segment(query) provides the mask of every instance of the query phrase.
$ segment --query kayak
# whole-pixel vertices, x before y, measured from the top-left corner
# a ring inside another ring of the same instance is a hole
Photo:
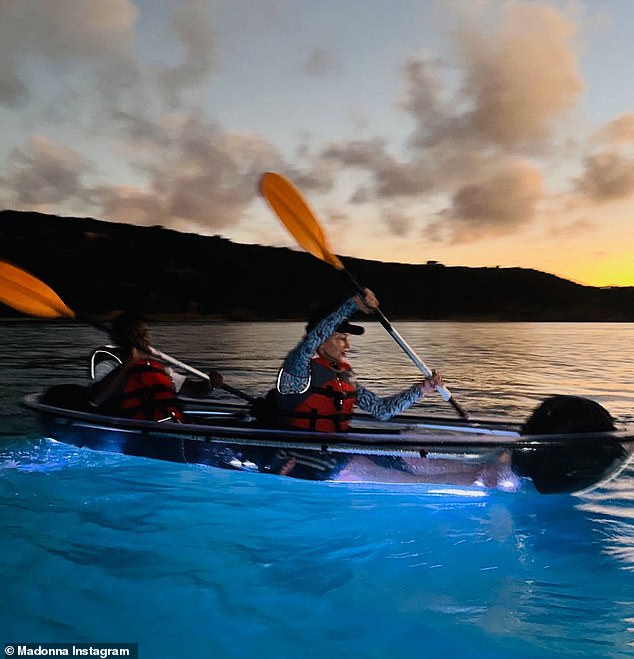
[[[53,386],[43,393],[27,396],[22,403],[38,415],[46,437],[75,446],[142,457],[320,481],[401,484],[437,484],[474,488],[481,490],[536,491],[543,494],[578,493],[598,487],[627,468],[634,450],[634,427],[623,423],[619,428],[605,408],[590,399],[573,396],[554,396],[544,401],[525,423],[495,419],[471,419],[444,386],[436,388],[460,416],[461,420],[401,415],[381,423],[356,413],[349,432],[321,433],[275,426],[281,411],[270,409],[269,395],[256,400],[224,384],[223,388],[249,404],[233,405],[212,400],[184,399],[185,423],[134,420],[103,415],[89,405],[88,387],[70,384]],[[305,249],[339,269],[345,269],[323,240],[323,232],[297,190],[281,176],[271,173],[262,180],[262,192]],[[19,311],[42,318],[78,317],[49,286],[24,270],[0,260],[0,301]],[[384,328],[427,377],[432,373],[377,307],[374,311]],[[207,380],[209,376],[152,348],[152,355]],[[363,290],[353,277],[345,271],[357,290]]]
[[[354,483],[433,484],[471,488],[478,490],[531,491],[546,494],[580,493],[596,488],[617,476],[630,463],[634,449],[634,425],[615,425],[604,408],[587,399],[569,396],[554,397],[545,401],[525,424],[497,419],[457,419],[402,414],[384,423],[363,414],[355,414],[349,432],[326,433],[275,427],[256,416],[251,405],[215,401],[211,399],[183,399],[186,423],[148,421],[106,416],[73,402],[78,386],[62,384],[43,393],[27,395],[21,403],[37,416],[46,438],[95,450],[175,462],[321,481]]]

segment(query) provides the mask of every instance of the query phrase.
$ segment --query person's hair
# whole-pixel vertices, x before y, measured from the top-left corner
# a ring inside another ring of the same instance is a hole
[[[132,311],[127,311],[122,313],[111,322],[110,335],[113,341],[122,348],[130,348],[132,344],[130,338],[136,326],[140,323],[144,323],[148,322],[147,318],[140,312]]]

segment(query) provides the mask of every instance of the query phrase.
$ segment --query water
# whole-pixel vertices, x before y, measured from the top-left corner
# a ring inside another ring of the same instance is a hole
[[[467,497],[433,488],[316,483],[96,453],[42,440],[32,417],[17,405],[21,396],[51,382],[72,382],[84,377],[86,354],[104,339],[95,330],[70,323],[33,323],[24,321],[0,324],[0,642],[138,642],[141,658],[292,657],[416,658],[421,657],[634,657],[634,468],[596,492],[581,497],[496,493]],[[494,415],[503,412],[525,419],[539,401],[556,392],[595,397],[616,416],[632,420],[634,412],[634,325],[399,323],[397,327],[429,366],[440,367],[457,399],[473,414]],[[219,367],[228,383],[251,394],[261,394],[272,384],[279,361],[301,333],[301,324],[155,324],[156,345],[193,366]],[[392,392],[408,384],[418,373],[382,329],[372,325],[363,337],[355,338],[354,361],[361,380],[376,391]],[[427,409],[452,414],[446,402],[428,399]]]

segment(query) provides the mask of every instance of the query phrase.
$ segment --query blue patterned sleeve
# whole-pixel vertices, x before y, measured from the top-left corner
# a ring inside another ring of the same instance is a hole
[[[393,416],[411,407],[421,396],[418,385],[413,385],[409,388],[397,394],[387,397],[380,397],[375,394],[361,385],[357,386],[357,403],[360,408],[381,420],[387,420]]]
[[[337,326],[359,309],[354,299],[350,298],[335,311],[320,321],[311,331],[307,333],[296,347],[287,355],[278,379],[278,390],[282,393],[299,393],[305,391],[310,381],[310,361],[319,346],[332,336]]]

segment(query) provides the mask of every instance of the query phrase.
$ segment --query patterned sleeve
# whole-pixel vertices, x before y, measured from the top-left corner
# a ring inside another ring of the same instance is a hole
[[[413,385],[409,388],[393,396],[381,398],[361,385],[357,385],[357,403],[359,407],[380,420],[387,420],[393,416],[411,407],[421,396],[418,385]]]
[[[300,393],[306,390],[310,382],[310,361],[319,346],[332,336],[337,326],[359,309],[354,299],[350,298],[335,311],[320,321],[311,331],[307,333],[297,346],[287,355],[278,378],[278,392],[283,393]]]

